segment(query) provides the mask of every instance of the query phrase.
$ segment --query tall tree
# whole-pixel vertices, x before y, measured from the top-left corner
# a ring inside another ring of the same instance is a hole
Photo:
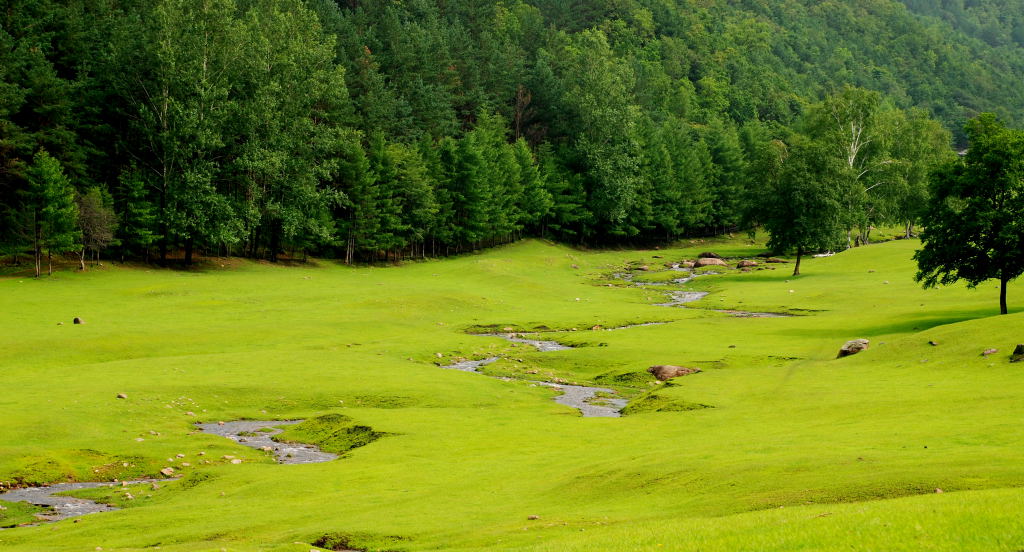
[[[115,243],[115,232],[117,224],[117,217],[114,211],[111,195],[97,186],[92,186],[83,194],[77,195],[76,202],[78,213],[78,226],[81,233],[80,269],[85,271],[85,261],[86,253],[91,250],[97,258],[100,252],[105,248]]]
[[[36,155],[32,165],[29,170],[29,179],[34,210],[33,233],[33,244],[35,263],[35,277],[41,276],[42,252],[46,251],[48,274],[52,274],[52,255],[76,250],[81,241],[81,233],[77,226],[78,210],[75,201],[75,192],[59,161],[50,155],[44,150],[40,150]]]
[[[793,276],[800,275],[801,256],[812,251],[834,247],[840,241],[843,228],[843,192],[842,167],[816,143],[798,138],[789,146],[777,141],[764,146],[767,150],[763,155],[763,183],[766,187],[761,223],[769,234],[768,247],[774,250],[795,250],[797,256]]]
[[[971,145],[963,159],[944,164],[932,177],[930,198],[923,216],[922,247],[914,256],[918,264],[916,279],[926,287],[950,284],[962,279],[972,288],[991,278],[1000,281],[1000,314],[1007,314],[1007,284],[1024,273],[1024,149],[1024,132],[1007,128],[992,114],[983,114],[966,125],[966,132]]]

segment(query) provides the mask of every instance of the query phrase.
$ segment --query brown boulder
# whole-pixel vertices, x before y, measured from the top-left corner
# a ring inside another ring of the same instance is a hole
[[[1014,350],[1009,361],[1013,362],[1017,362],[1024,361],[1024,344],[1018,344]]]
[[[661,381],[666,381],[670,379],[700,372],[700,370],[696,368],[692,368],[669,365],[657,365],[655,366],[651,366],[647,371]]]
[[[869,348],[869,340],[865,339],[855,339],[847,342],[843,345],[836,358],[841,358],[859,353]]]
[[[727,263],[721,259],[717,258],[699,258],[695,264],[695,267],[720,266],[727,266]]]
[[[76,316],[73,320],[73,324],[77,324],[76,325],[80,324],[84,324],[84,322],[81,318],[77,317]]]
[[[756,261],[748,260],[742,260],[737,264],[737,268],[743,269],[744,268],[749,268],[758,266],[758,263]]]
[[[772,257],[766,260],[767,263],[780,264],[785,264],[789,262],[789,261],[783,259]]]
[[[698,255],[698,258],[709,258],[720,259],[723,258],[719,255],[715,253],[711,252],[703,252]]]

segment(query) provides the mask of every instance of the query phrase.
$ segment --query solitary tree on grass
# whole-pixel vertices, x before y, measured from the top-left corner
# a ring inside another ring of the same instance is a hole
[[[970,147],[964,158],[943,165],[932,175],[931,196],[922,219],[925,227],[921,234],[923,247],[914,255],[919,270],[915,278],[927,288],[950,284],[962,279],[972,288],[989,279],[998,279],[1000,283],[1000,313],[1007,314],[1007,283],[1024,273],[1024,132],[1007,128],[991,114],[983,114],[966,125]]]
[[[759,203],[761,212],[756,216],[770,236],[767,247],[778,251],[795,250],[797,256],[793,276],[799,275],[802,256],[809,252],[833,247],[840,241],[844,230],[842,183],[833,159],[824,153],[821,147],[813,142],[797,137],[791,147],[777,140],[764,146],[757,161],[759,172],[765,180]]]

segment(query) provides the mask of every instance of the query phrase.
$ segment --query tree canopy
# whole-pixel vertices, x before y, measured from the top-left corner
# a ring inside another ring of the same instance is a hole
[[[973,288],[993,278],[1000,282],[1000,313],[1008,313],[1006,292],[1008,282],[1024,274],[1024,132],[1007,128],[992,114],[984,114],[968,123],[966,133],[970,140],[970,147],[963,158],[943,165],[932,176],[930,198],[923,216],[925,228],[921,235],[922,247],[915,255],[919,269],[916,278],[926,287],[950,284],[962,279]]]
[[[1014,38],[1023,9],[1007,1],[933,10],[919,2],[887,0],[744,2],[692,0],[416,0],[405,2],[338,2],[331,0],[13,0],[0,16],[0,252],[16,254],[33,249],[29,168],[42,148],[58,163],[77,194],[109,197],[120,224],[108,246],[124,256],[192,259],[193,251],[270,258],[299,251],[362,260],[454,253],[534,235],[577,243],[642,243],[738,229],[767,215],[752,216],[750,203],[766,180],[757,168],[763,147],[778,140],[800,151],[810,142],[847,167],[834,176],[849,243],[867,242],[873,224],[899,222],[911,232],[926,196],[925,175],[954,141],[963,142],[962,121],[982,110],[995,111],[1013,124],[1024,114],[1024,47]],[[976,24],[993,13],[1001,16],[998,28],[986,31]],[[860,129],[851,142],[846,128]]]

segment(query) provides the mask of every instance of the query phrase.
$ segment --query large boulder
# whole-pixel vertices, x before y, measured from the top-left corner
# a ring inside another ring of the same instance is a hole
[[[836,358],[841,358],[859,353],[869,348],[869,340],[865,339],[855,339],[847,342],[843,345]]]
[[[698,258],[711,258],[720,259],[723,258],[719,255],[715,253],[711,252],[703,252],[698,255]]]
[[[727,266],[727,263],[721,259],[717,258],[700,258],[695,262],[695,267],[720,266]]]
[[[754,267],[758,266],[758,262],[751,260],[742,260],[737,264],[737,268],[741,269],[746,268]]]
[[[661,381],[666,381],[670,379],[700,372],[700,370],[696,368],[692,368],[670,365],[656,365],[650,367],[647,371]]]

